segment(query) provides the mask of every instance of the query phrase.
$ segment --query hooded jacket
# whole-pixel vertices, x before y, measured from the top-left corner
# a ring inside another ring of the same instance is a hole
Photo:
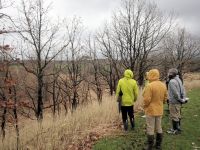
[[[121,79],[119,81],[117,87],[116,94],[117,98],[119,95],[120,89],[123,95],[122,96],[122,101],[121,105],[124,106],[130,106],[134,105],[134,101],[136,101],[138,94],[138,87],[136,82],[133,78],[133,73],[132,71],[128,69],[129,70],[125,70],[124,75],[125,76]]]
[[[172,104],[180,104],[179,100],[181,99],[181,93],[184,99],[186,97],[185,90],[181,81],[178,75],[176,76],[172,79],[169,81],[168,86],[168,91],[169,103]]]
[[[149,71],[148,76],[149,83],[146,87],[143,93],[144,102],[144,106],[145,114],[151,116],[162,116],[163,114],[163,104],[167,99],[167,89],[165,84],[160,81],[159,80],[160,74],[159,76],[159,71],[157,69],[153,69]]]

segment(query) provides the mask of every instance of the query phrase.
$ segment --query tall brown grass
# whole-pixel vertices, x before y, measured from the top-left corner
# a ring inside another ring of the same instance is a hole
[[[116,122],[120,122],[121,118],[118,112],[118,106],[117,108],[116,98],[106,95],[103,98],[102,104],[100,105],[96,101],[86,106],[80,106],[73,114],[69,113],[66,115],[62,114],[54,119],[48,112],[41,123],[37,123],[37,121],[33,121],[29,120],[24,122],[23,127],[20,126],[20,140],[19,149],[37,150],[36,149],[40,150],[59,149],[59,150],[66,149],[71,143],[75,143],[79,141],[79,139],[83,138],[93,130],[96,128],[96,132],[101,132],[101,128],[97,127],[106,124],[112,125]],[[7,134],[4,142],[0,142],[0,149],[6,149],[10,150],[16,149],[16,138],[15,134],[13,130],[7,130]],[[184,80],[184,84],[187,90],[195,88],[200,87],[200,74],[186,74]],[[139,97],[134,106],[135,111],[142,111],[142,89],[140,89]]]
[[[24,127],[20,129],[20,140],[19,149],[41,149],[39,150],[48,149],[46,150],[53,149],[67,149],[67,147],[70,143],[79,141],[78,139],[82,138],[86,135],[93,129],[102,124],[111,124],[115,122],[119,119],[119,115],[116,102],[115,97],[105,96],[102,104],[100,105],[96,101],[86,106],[79,107],[74,113],[70,113],[66,115],[61,115],[55,119],[49,114],[46,115],[41,123],[37,123],[37,121],[30,121],[25,123]],[[0,149],[16,149],[16,137],[14,131],[8,131],[5,139],[3,143],[0,143]]]
[[[187,91],[191,90],[195,88],[200,88],[200,73],[188,73],[184,75],[184,84],[185,88]]]

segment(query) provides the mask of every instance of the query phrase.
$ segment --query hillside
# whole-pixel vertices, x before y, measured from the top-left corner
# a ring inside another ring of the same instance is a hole
[[[145,137],[144,127],[145,129],[144,118],[141,118],[142,113],[141,112],[141,105],[142,103],[141,92],[139,98],[135,105],[135,110],[139,112],[136,115],[136,130],[127,134],[123,132],[121,124],[121,115],[119,115],[116,100],[114,96],[112,97],[107,94],[104,94],[103,101],[101,105],[96,101],[79,107],[74,113],[69,113],[65,116],[64,110],[60,115],[55,118],[47,111],[41,124],[34,120],[27,119],[21,120],[19,125],[20,131],[20,136],[17,146],[17,140],[14,128],[12,126],[6,130],[6,137],[4,141],[0,143],[0,149],[8,150],[17,148],[21,149],[38,150],[45,150],[54,149],[65,150],[67,149],[72,150],[81,149],[79,150],[90,149],[114,149],[118,147],[122,149],[132,149],[135,147],[142,147]],[[178,136],[169,136],[165,133],[164,144],[169,149],[171,145],[177,148],[185,146],[188,150],[194,147],[200,146],[200,138],[198,125],[200,124],[199,111],[200,105],[198,98],[200,97],[199,92],[200,78],[199,74],[187,74],[185,77],[185,86],[188,92],[188,96],[190,97],[190,102],[183,107],[183,127],[184,131],[182,135]],[[166,113],[163,124],[165,132],[170,127],[167,114]],[[184,142],[183,146],[180,145]]]

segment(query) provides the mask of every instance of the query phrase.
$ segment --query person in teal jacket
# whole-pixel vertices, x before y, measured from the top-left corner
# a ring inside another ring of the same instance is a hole
[[[138,93],[138,87],[137,83],[133,78],[133,73],[130,69],[126,69],[124,73],[124,77],[119,80],[117,87],[116,93],[117,99],[120,96],[122,96],[121,101],[121,106],[122,118],[125,132],[126,131],[128,130],[128,124],[127,113],[128,115],[129,116],[132,129],[134,129],[135,125],[134,120],[134,108],[133,110],[134,103],[137,99]]]

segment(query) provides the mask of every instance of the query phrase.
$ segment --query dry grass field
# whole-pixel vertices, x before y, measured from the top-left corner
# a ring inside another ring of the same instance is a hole
[[[114,130],[117,126],[115,127],[112,125],[119,121],[119,115],[116,102],[114,97],[105,96],[103,102],[100,106],[98,102],[94,102],[86,106],[80,107],[72,114],[67,114],[67,116],[63,115],[60,116],[55,119],[50,115],[46,114],[42,123],[38,123],[35,121],[29,120],[22,123],[24,127],[20,129],[20,140],[19,149],[31,149],[29,150],[36,149],[69,149],[69,147],[77,146],[83,138],[90,134],[95,134],[97,136],[93,138],[97,138],[101,135],[110,134],[112,130]],[[0,143],[0,149],[16,149],[16,137],[14,131],[10,130],[7,133],[6,138],[3,143]]]
[[[105,94],[103,98],[102,104],[100,105],[96,101],[86,106],[80,106],[74,114],[69,113],[66,115],[63,114],[55,119],[47,112],[42,123],[37,123],[37,121],[31,120],[25,120],[20,126],[20,136],[19,149],[34,150],[36,149],[41,150],[57,149],[61,150],[68,149],[74,150],[78,147],[82,149],[91,149],[92,144],[97,140],[103,136],[115,133],[120,131],[120,125],[121,117],[118,112],[116,98]],[[0,149],[4,150],[16,149],[16,138],[15,131],[9,129],[6,132],[6,136],[5,140],[0,142]],[[184,84],[187,90],[190,90],[194,88],[200,87],[200,74],[186,74],[184,77]],[[142,111],[142,92],[140,92],[138,100],[135,104],[135,111]]]
[[[194,88],[199,88],[200,86],[200,73],[188,73],[184,75],[184,85],[186,90],[188,91]]]

